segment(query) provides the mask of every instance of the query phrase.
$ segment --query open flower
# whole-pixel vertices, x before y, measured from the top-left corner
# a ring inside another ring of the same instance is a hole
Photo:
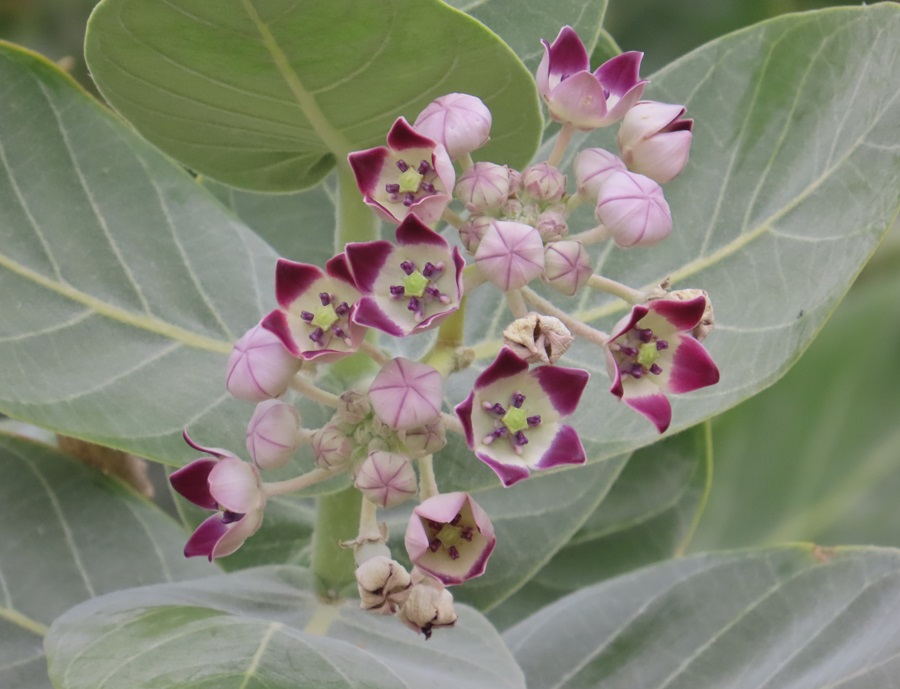
[[[413,509],[405,536],[405,547],[412,562],[422,570],[431,574],[446,585],[458,584],[482,574],[496,541],[491,521],[485,512],[466,492],[455,492],[432,496]]]
[[[609,60],[591,74],[588,54],[581,40],[571,27],[565,25],[552,45],[542,39],[544,55],[536,73],[537,88],[547,106],[552,119],[585,131],[609,125],[621,119],[641,97],[646,81],[640,80],[639,69],[643,53],[625,52]]]
[[[356,351],[365,334],[365,329],[351,319],[351,312],[360,295],[353,282],[344,253],[329,259],[323,272],[318,266],[279,259],[276,266],[276,298],[281,308],[271,312],[262,320],[262,326],[276,335],[291,354],[304,360],[315,360],[321,363],[332,362]]]
[[[388,222],[399,223],[411,213],[416,213],[427,225],[437,221],[451,200],[450,193],[455,185],[455,170],[444,147],[415,130],[402,116],[393,125],[387,137],[388,147],[378,147],[349,154],[348,159],[365,202]]]
[[[262,492],[257,468],[223,449],[203,447],[194,443],[185,432],[183,437],[190,446],[207,455],[172,473],[169,478],[174,489],[191,502],[203,508],[217,512],[201,523],[188,540],[184,550],[185,557],[206,556],[211,562],[214,558],[227,556],[235,551],[261,527],[266,496]]]
[[[469,448],[498,475],[504,485],[509,486],[529,476],[532,469],[545,469],[564,464],[580,464],[586,461],[585,452],[577,433],[572,427],[559,423],[559,419],[574,413],[590,374],[584,370],[553,366],[541,366],[530,370],[526,361],[504,346],[494,362],[477,377],[472,393],[455,410],[463,425]]]
[[[615,326],[606,349],[607,368],[613,383],[609,391],[654,423],[661,434],[667,429],[671,421],[671,407],[665,393],[684,393],[718,383],[719,372],[706,349],[690,334],[703,318],[707,303],[705,296],[698,296],[690,300],[664,299],[650,301],[647,305],[638,305]]]
[[[345,251],[357,286],[363,294],[353,314],[353,322],[400,337],[420,332],[436,326],[459,307],[463,289],[462,274],[465,262],[457,248],[451,248],[446,240],[428,227],[415,215],[409,215],[396,229],[396,245],[384,240],[348,244]]]

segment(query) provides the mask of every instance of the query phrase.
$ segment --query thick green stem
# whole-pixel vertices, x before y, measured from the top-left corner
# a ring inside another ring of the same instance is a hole
[[[337,160],[338,180],[338,190],[337,231],[335,237],[335,253],[341,253],[348,242],[366,242],[378,239],[380,222],[374,213],[363,201],[353,173],[346,160]]]
[[[355,488],[349,487],[343,491],[319,497],[317,501],[317,516],[313,541],[312,570],[316,578],[317,594],[324,599],[333,600],[337,599],[341,590],[355,581],[355,567],[352,549],[341,548],[340,542],[353,539],[357,532],[360,513],[360,494]]]
[[[447,377],[457,369],[459,364],[459,349],[463,346],[464,340],[465,312],[467,296],[463,296],[459,309],[453,313],[441,323],[438,332],[438,338],[427,354],[423,357],[422,361],[439,371],[443,377]]]

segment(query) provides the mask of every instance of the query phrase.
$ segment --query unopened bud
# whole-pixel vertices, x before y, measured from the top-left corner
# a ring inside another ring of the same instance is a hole
[[[451,159],[457,159],[481,147],[488,141],[492,120],[491,112],[479,98],[468,94],[452,93],[435,99],[419,114],[413,126],[415,130],[445,147]]]
[[[471,254],[475,253],[485,233],[491,224],[492,218],[482,215],[471,216],[459,229],[460,239],[466,251]]]
[[[279,400],[272,399],[259,403],[247,427],[246,444],[250,456],[261,469],[276,469],[286,464],[299,444],[299,433],[301,421],[300,415],[296,408]]]
[[[660,186],[650,178],[631,172],[617,171],[610,175],[602,186],[598,195],[595,215],[598,221],[607,229],[614,240],[619,247],[649,246],[657,243],[669,235],[672,228],[672,220],[671,213]]]
[[[417,492],[417,480],[415,470],[408,458],[400,454],[382,451],[375,451],[370,453],[360,468],[355,480],[355,486],[370,501],[384,508],[394,507],[415,496]]]
[[[562,322],[556,318],[535,313],[530,313],[526,317],[517,319],[506,328],[503,333],[505,343],[516,355],[530,363],[554,364],[568,349],[574,339],[570,332]]]
[[[613,172],[626,170],[625,163],[614,154],[601,148],[588,148],[580,151],[575,157],[573,165],[578,192],[587,196],[592,199],[596,199],[602,185]]]
[[[508,167],[487,162],[478,162],[463,173],[458,180],[453,194],[465,204],[466,208],[472,213],[476,213],[500,209],[506,202],[509,196],[509,172]]]
[[[333,419],[335,423],[352,426],[360,423],[368,417],[372,410],[368,397],[364,394],[357,391],[351,390],[341,394],[339,405]]]
[[[546,203],[554,203],[560,201],[566,192],[566,176],[555,167],[546,162],[542,162],[527,168],[522,172],[522,193],[539,202]]]
[[[328,424],[313,434],[312,441],[312,451],[317,465],[321,468],[331,470],[338,470],[346,466],[350,459],[353,447],[351,441],[334,424]]]
[[[433,629],[453,626],[458,618],[454,608],[452,594],[444,587],[442,583],[431,577],[417,577],[414,569],[413,579],[414,583],[411,588],[405,602],[399,612],[397,618],[417,633],[423,633],[426,639],[430,639]]]
[[[385,556],[377,556],[367,560],[357,567],[356,576],[362,609],[380,614],[394,614],[407,599],[410,591],[411,583],[411,578],[408,572],[397,562]]]
[[[545,211],[539,215],[535,226],[544,241],[549,242],[557,240],[568,234],[567,215],[564,211],[552,209]]]
[[[508,221],[494,221],[485,234],[475,254],[475,262],[483,276],[504,291],[522,287],[542,273],[544,265],[543,242],[537,230],[530,226],[521,223]]]
[[[572,296],[587,282],[593,271],[589,255],[580,242],[570,240],[551,243],[545,249],[545,266],[542,278],[543,282],[564,294]]]
[[[438,419],[430,424],[405,431],[401,438],[405,447],[414,458],[436,453],[446,445],[446,432],[442,420]]]
[[[706,301],[706,306],[701,320],[691,333],[694,338],[701,342],[711,333],[714,328],[714,314],[712,304],[707,292],[704,290],[691,288],[673,291],[666,295],[666,298],[687,301],[694,299],[699,296],[705,297]]]
[[[283,395],[295,373],[299,370],[301,362],[290,354],[275,334],[257,325],[252,328],[236,342],[227,362],[226,386],[230,394],[239,399],[254,401],[261,401]]]
[[[693,119],[683,118],[685,106],[646,101],[641,101],[631,108],[622,121],[617,139],[623,160],[630,170],[644,175],[661,184],[671,181],[680,173],[687,163],[692,140]]]

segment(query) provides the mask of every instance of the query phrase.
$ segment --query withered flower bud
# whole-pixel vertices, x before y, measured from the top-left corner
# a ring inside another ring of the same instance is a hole
[[[407,599],[410,592],[411,578],[408,572],[397,562],[385,556],[378,556],[369,559],[362,563],[356,570],[356,576],[360,598],[360,607],[365,610],[379,614],[389,615],[396,613],[398,609]]]
[[[530,363],[554,364],[568,349],[574,339],[570,332],[559,319],[533,312],[522,318],[516,319],[503,332],[504,342],[516,355]]]

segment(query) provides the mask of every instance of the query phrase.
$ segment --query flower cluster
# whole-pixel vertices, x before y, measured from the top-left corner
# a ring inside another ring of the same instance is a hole
[[[576,338],[595,346],[597,367],[608,371],[612,394],[665,432],[673,416],[667,394],[686,393],[718,382],[718,370],[701,343],[713,328],[712,307],[703,290],[634,289],[595,273],[591,245],[610,240],[623,250],[654,245],[672,233],[672,215],[661,186],[675,178],[687,164],[693,125],[682,106],[641,100],[647,82],[639,77],[641,53],[623,53],[591,71],[587,51],[571,27],[564,27],[552,44],[543,40],[544,54],[536,75],[538,92],[561,129],[549,157],[520,170],[471,156],[490,140],[491,111],[477,96],[455,93],[434,100],[412,123],[400,117],[387,133],[387,145],[349,154],[348,161],[364,200],[380,218],[395,226],[394,239],[349,243],[322,267],[280,258],[274,271],[277,306],[236,343],[227,364],[226,387],[234,397],[258,403],[247,428],[248,463],[229,451],[187,443],[205,455],[172,474],[172,487],[191,502],[214,512],[190,537],[184,554],[215,558],[230,554],[261,526],[267,498],[303,489],[339,474],[347,474],[361,495],[360,529],[344,546],[353,548],[362,609],[392,616],[426,636],[457,621],[449,588],[483,574],[497,539],[489,517],[468,492],[440,493],[434,467],[449,433],[460,434],[471,453],[509,487],[536,472],[585,462],[588,456],[573,419],[591,377],[587,371],[558,364]],[[473,292],[494,287],[503,292],[511,317],[494,360],[479,371],[467,397],[449,410],[443,380],[472,364],[472,353],[463,346],[465,303]],[[600,290],[622,299],[630,309],[608,334],[556,305],[546,294],[575,295],[583,290]],[[393,557],[385,527],[377,525],[377,512],[415,499],[403,542],[410,569]],[[574,155],[570,173],[559,168],[574,133],[618,124],[618,153],[587,147]],[[350,357],[373,362],[377,372],[340,391],[326,389],[347,376],[322,377],[322,367]],[[389,355],[376,338],[406,338],[439,331],[421,360]],[[307,429],[293,401],[298,394],[332,411],[323,425]],[[571,211],[584,203],[592,206],[598,225],[571,232]],[[277,482],[262,481],[263,473],[306,463],[309,471]],[[436,231],[442,221],[455,230]]]

